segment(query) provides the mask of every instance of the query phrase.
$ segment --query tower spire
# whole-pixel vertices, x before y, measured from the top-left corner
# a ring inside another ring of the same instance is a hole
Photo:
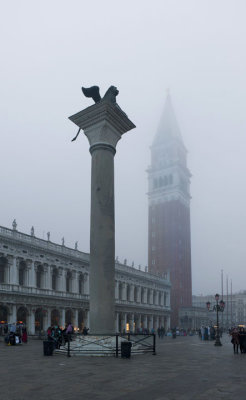
[[[154,138],[153,145],[159,145],[174,138],[177,138],[182,141],[182,138],[179,126],[176,117],[173,107],[169,88],[168,87],[167,92],[166,100],[164,108],[158,127],[156,134]]]

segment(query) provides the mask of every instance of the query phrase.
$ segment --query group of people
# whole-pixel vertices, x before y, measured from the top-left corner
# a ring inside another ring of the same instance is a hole
[[[233,327],[229,332],[229,333],[231,336],[231,342],[233,345],[234,354],[238,354],[238,349],[240,348],[241,355],[242,353],[246,353],[246,330],[242,327]]]
[[[55,347],[59,349],[61,345],[63,345],[69,341],[72,341],[72,335],[74,332],[74,328],[72,324],[68,322],[63,330],[60,326],[58,326],[48,327],[47,332],[47,339],[54,342]],[[89,330],[89,328],[84,327],[82,331],[82,335],[87,335]]]
[[[9,326],[7,325],[5,326],[4,331],[5,336],[4,340],[7,345],[15,345],[23,343],[27,343],[28,338],[27,333],[27,331],[25,327],[17,327],[16,324],[10,324]]]
[[[212,326],[203,326],[198,330],[198,334],[201,340],[215,340],[216,333],[216,329]],[[219,329],[219,336],[222,337],[222,329]]]

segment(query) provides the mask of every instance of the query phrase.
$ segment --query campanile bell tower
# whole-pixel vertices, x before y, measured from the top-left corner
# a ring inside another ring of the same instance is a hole
[[[148,193],[149,215],[148,225],[149,271],[163,276],[169,270],[171,283],[171,327],[178,326],[178,316],[179,308],[183,306],[192,306],[191,259],[190,218],[190,179],[191,175],[186,164],[187,153],[173,109],[170,95],[168,93],[162,117],[151,147],[151,164],[148,170]]]

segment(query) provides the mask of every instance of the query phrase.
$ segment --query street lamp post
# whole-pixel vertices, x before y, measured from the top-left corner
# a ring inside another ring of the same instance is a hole
[[[216,311],[217,322],[216,323],[216,334],[214,346],[222,346],[222,344],[220,340],[219,329],[219,317],[218,313],[221,312],[223,312],[225,307],[225,303],[223,300],[223,298],[219,303],[219,294],[216,294],[215,296],[216,306],[215,304],[211,310],[210,309],[211,303],[208,301],[206,304],[208,311],[211,312]]]

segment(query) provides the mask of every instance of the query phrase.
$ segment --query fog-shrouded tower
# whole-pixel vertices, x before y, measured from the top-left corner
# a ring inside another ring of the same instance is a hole
[[[148,170],[148,192],[149,214],[148,227],[149,271],[161,275],[170,272],[171,288],[171,327],[178,326],[178,313],[180,307],[188,307],[192,305],[191,253],[190,226],[190,179],[191,175],[186,164],[187,153],[173,109],[170,95],[168,93],[162,117],[151,147],[151,164]]]

